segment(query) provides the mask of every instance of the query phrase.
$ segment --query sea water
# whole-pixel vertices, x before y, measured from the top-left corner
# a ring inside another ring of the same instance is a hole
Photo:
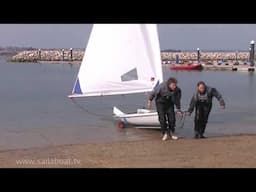
[[[16,63],[9,63],[4,60],[0,60],[0,150],[58,145],[78,144],[119,141],[127,141],[160,138],[160,134],[159,130],[140,129],[131,127],[124,129],[117,128],[117,122],[113,119],[112,112],[112,107],[116,106],[125,112],[134,112],[139,108],[145,108],[147,101],[147,93],[125,95],[121,95],[101,97],[93,97],[70,99],[66,96],[71,93],[80,65],[58,64]],[[168,67],[164,67],[164,79],[172,76],[178,79],[178,85],[182,91],[182,109],[187,109],[191,98],[196,89],[196,83],[201,80],[205,81],[208,85],[216,88],[222,94],[226,104],[226,109],[220,109],[218,101],[214,98],[212,110],[206,130],[206,136],[218,136],[244,134],[256,134],[256,82],[255,73],[251,72],[213,71],[171,71]],[[184,127],[179,127],[180,122],[177,118],[177,134],[184,138],[193,138],[193,113],[191,117],[186,117]]]

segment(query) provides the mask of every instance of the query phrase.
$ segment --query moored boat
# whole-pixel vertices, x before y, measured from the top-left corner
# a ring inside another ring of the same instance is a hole
[[[175,70],[202,70],[203,68],[203,66],[199,63],[190,63],[186,64],[171,64],[170,69]]]

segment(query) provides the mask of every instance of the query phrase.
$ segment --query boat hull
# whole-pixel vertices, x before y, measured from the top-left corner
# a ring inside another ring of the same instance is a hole
[[[113,110],[114,117],[126,125],[132,125],[137,127],[150,128],[155,128],[160,129],[160,124],[158,119],[158,115],[156,111],[147,110],[143,109],[138,109],[136,113],[131,113],[127,114],[120,111],[118,108],[114,107]]]
[[[203,68],[204,67],[200,64],[195,64],[191,63],[193,64],[171,64],[170,69],[173,70],[202,70]]]
[[[135,113],[128,113],[128,114],[123,112],[119,109],[116,107],[114,107],[113,110],[114,117],[119,120],[118,126],[119,128],[123,128],[127,126],[131,125],[138,128],[143,128],[160,129],[160,124],[158,119],[158,115],[156,111],[144,109],[137,109],[137,112]],[[183,127],[185,118],[185,111],[182,111],[183,115],[181,117],[177,117],[181,120],[178,121],[181,122],[183,121],[179,127]]]

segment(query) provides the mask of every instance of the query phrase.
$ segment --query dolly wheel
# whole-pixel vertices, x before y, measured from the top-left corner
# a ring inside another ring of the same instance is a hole
[[[119,123],[118,121],[118,128],[122,129],[126,127],[125,126],[124,122],[120,121]]]

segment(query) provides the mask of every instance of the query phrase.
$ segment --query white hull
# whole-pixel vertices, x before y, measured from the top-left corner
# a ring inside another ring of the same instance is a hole
[[[156,111],[152,111],[144,109],[139,109],[138,108],[137,113],[130,113],[128,114],[124,113],[121,111],[116,107],[113,108],[113,113],[115,117],[125,124],[129,124],[135,126],[146,128],[159,128],[160,130],[160,125],[158,119],[158,115]]]

